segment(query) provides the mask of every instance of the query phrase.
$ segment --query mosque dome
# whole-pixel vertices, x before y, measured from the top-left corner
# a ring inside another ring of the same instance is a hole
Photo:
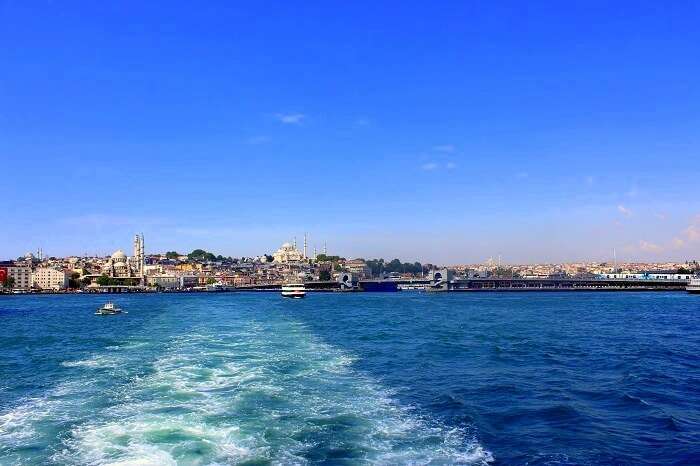
[[[121,261],[126,260],[126,256],[124,252],[122,250],[118,250],[114,252],[111,257],[114,260],[119,260]]]

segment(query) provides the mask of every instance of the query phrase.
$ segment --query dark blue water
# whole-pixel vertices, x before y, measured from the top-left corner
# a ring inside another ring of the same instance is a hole
[[[115,298],[130,314],[103,318],[91,315],[104,298],[92,296],[16,296],[0,298],[0,464],[458,464],[700,464],[700,297],[678,293],[311,294],[304,300],[284,300],[276,294],[123,295]]]

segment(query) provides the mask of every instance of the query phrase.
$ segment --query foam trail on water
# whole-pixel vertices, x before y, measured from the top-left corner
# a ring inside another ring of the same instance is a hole
[[[89,420],[75,425],[51,460],[65,464],[228,464],[255,460],[283,464],[302,464],[336,460],[357,463],[392,464],[488,463],[492,456],[480,447],[469,431],[448,428],[395,401],[391,392],[370,377],[354,369],[352,355],[320,341],[303,324],[281,320],[268,322],[239,321],[235,326],[219,327],[214,331],[202,326],[197,332],[174,339],[152,363],[152,372],[124,388],[119,400]]]

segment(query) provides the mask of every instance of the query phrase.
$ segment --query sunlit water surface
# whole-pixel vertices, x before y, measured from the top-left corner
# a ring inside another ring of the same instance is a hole
[[[655,464],[700,463],[700,297],[677,293],[599,293],[437,294],[407,293],[309,294],[305,300],[286,300],[273,293],[123,295],[113,297],[129,314],[105,317],[92,315],[105,296],[0,296],[0,464],[184,464]]]

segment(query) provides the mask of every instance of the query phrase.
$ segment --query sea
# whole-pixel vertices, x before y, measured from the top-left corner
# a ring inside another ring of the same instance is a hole
[[[342,465],[510,465],[591,465],[700,464],[700,296],[676,292],[309,293],[304,300],[286,300],[276,293],[235,293],[0,296],[0,465],[258,465],[307,464]],[[93,312],[109,298],[129,313],[96,317]]]

